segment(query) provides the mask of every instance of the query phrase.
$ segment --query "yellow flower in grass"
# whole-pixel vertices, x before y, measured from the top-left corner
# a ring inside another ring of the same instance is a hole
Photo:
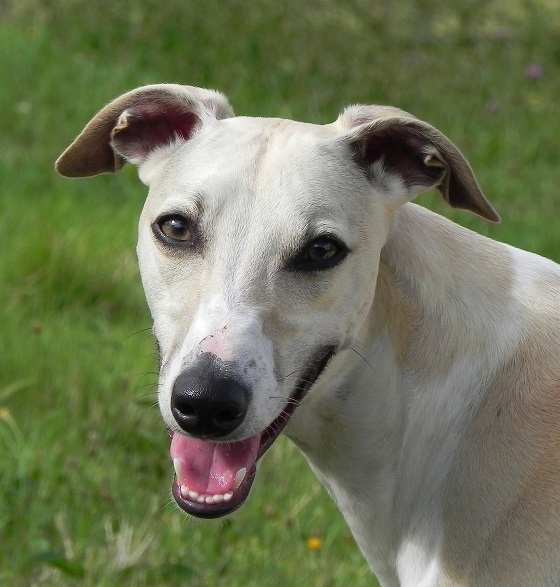
[[[307,547],[312,551],[316,551],[320,550],[323,544],[323,540],[319,537],[315,536],[310,536],[312,537],[307,538],[306,543]]]

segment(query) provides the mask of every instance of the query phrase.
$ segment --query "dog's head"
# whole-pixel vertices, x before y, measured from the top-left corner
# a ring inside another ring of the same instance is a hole
[[[450,141],[432,127],[395,108],[355,106],[346,110],[333,125],[318,126],[285,120],[235,117],[225,98],[216,92],[174,84],[142,87],[115,100],[98,113],[56,163],[60,174],[76,178],[119,170],[126,160],[138,166],[140,178],[150,189],[139,223],[138,254],[142,279],[151,312],[161,360],[158,398],[162,414],[172,436],[171,453],[175,466],[174,497],[183,510],[202,517],[217,517],[233,511],[246,500],[255,474],[256,463],[282,430],[308,394],[321,391],[312,387],[333,357],[345,353],[357,338],[373,303],[380,254],[395,210],[421,192],[436,186],[452,206],[468,209],[493,221],[499,218],[480,191],[466,161]]]

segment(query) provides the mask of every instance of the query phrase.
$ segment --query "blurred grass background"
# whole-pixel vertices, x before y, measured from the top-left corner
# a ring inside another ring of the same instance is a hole
[[[53,162],[94,113],[110,99],[138,85],[167,81],[216,88],[227,94],[238,114],[288,117],[322,123],[332,121],[346,103],[390,103],[410,111],[444,131],[468,156],[486,193],[502,214],[503,223],[493,227],[470,215],[445,208],[434,193],[423,197],[420,202],[475,230],[560,260],[560,154],[560,4],[555,0],[420,0],[403,2],[343,0],[169,1],[2,0],[0,7],[0,199],[0,523],[0,586],[230,586],[363,586],[376,585],[339,514],[293,447],[282,438],[264,460],[250,500],[240,512],[224,522],[194,522],[175,510],[168,497],[171,478],[167,438],[155,406],[156,363],[134,253],[136,225],[145,192],[132,167],[115,176],[83,181],[62,180],[53,173]]]

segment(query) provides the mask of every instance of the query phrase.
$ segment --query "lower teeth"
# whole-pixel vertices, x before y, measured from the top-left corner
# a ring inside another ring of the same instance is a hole
[[[207,494],[200,494],[184,485],[180,485],[180,493],[183,498],[194,502],[211,504],[216,503],[220,503],[224,501],[229,501],[233,496],[233,492],[239,488],[245,478],[247,469],[243,468],[238,470],[235,476],[233,486],[231,490],[223,494],[217,494],[213,495]],[[182,468],[180,459],[176,459],[173,461],[175,469],[177,481],[181,478],[181,472]]]
[[[224,494],[209,495],[203,494],[198,494],[197,492],[187,489],[189,488],[181,484],[180,489],[180,493],[183,498],[200,503],[208,503],[206,504],[220,503],[224,501],[229,501],[233,496],[232,490]]]

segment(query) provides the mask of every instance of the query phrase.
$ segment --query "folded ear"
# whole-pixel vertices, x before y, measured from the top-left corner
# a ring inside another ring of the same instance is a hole
[[[210,90],[173,84],[160,84],[140,87],[117,98],[100,111],[87,125],[81,133],[59,158],[54,166],[61,175],[69,177],[85,177],[107,172],[118,172],[127,161],[140,166],[155,149],[188,140],[206,120],[233,117],[233,112],[226,98],[220,93]]]
[[[392,200],[402,203],[433,187],[437,187],[451,207],[468,210],[492,222],[500,222],[499,215],[483,194],[467,161],[452,142],[435,128],[396,108],[380,106],[352,106],[342,113],[337,122],[346,131],[342,138],[351,147],[357,160],[371,177],[386,185],[397,185],[399,194],[389,194]],[[397,184],[390,179],[397,179]]]

